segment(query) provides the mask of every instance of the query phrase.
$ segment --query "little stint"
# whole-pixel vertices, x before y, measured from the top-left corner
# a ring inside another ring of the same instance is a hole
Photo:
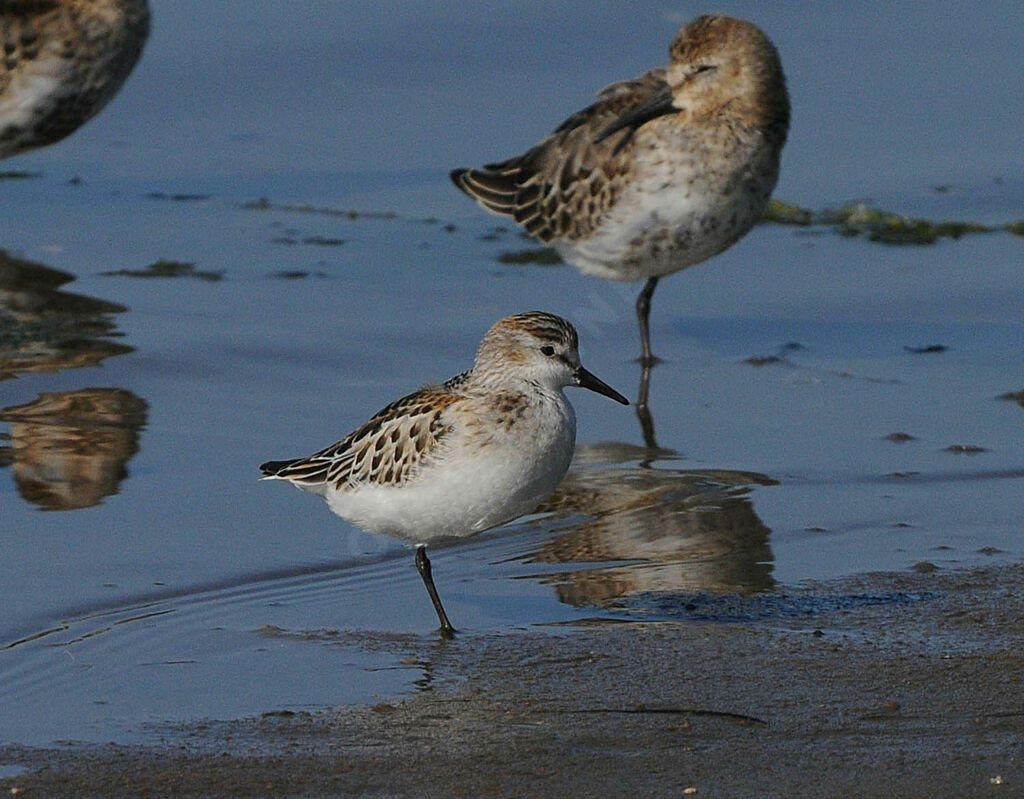
[[[472,368],[440,385],[429,385],[387,406],[344,439],[306,458],[266,462],[260,466],[265,478],[282,479],[325,498],[332,512],[369,531],[387,534],[417,544],[415,562],[438,615],[443,636],[450,637],[454,631],[435,588],[425,548],[429,542],[467,537],[531,512],[554,491],[568,469],[575,445],[575,415],[562,390],[566,386],[582,386],[627,405],[627,400],[580,365],[577,333],[569,321],[545,312],[534,311],[500,319],[483,337]]]
[[[456,186],[493,213],[511,217],[531,235],[554,248],[564,260],[586,274],[617,281],[647,280],[636,303],[645,375],[638,400],[638,412],[645,412],[648,368],[656,361],[651,351],[648,318],[651,299],[659,278],[704,261],[730,247],[757,223],[777,181],[781,151],[787,136],[790,110],[782,67],[775,47],[752,23],[721,15],[703,15],[680,28],[669,49],[669,65],[602,89],[595,103],[573,115],[526,153],[476,169],[455,169],[450,175]]]

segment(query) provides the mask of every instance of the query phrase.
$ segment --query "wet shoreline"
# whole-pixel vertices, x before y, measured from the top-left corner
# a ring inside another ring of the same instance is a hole
[[[1018,743],[1024,730],[1024,696],[1018,680],[1024,660],[1024,565],[969,570],[876,574],[802,587],[788,593],[798,606],[801,598],[825,610],[767,621],[732,623],[677,622],[581,623],[493,635],[462,635],[448,645],[428,636],[367,636],[365,646],[392,650],[406,662],[415,660],[428,678],[411,697],[313,712],[283,710],[240,721],[198,723],[159,729],[159,745],[0,749],[6,773],[17,763],[29,771],[0,780],[0,790],[27,796],[345,796],[682,795],[695,788],[697,796],[819,796],[826,795],[983,796],[1024,782]],[[841,597],[884,597],[896,594],[911,598],[905,602],[841,602]]]

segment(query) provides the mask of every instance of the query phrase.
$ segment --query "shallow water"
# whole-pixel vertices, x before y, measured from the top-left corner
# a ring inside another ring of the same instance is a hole
[[[691,14],[588,3],[550,9],[395,7],[384,25],[378,4],[309,3],[293,7],[154,2],[154,32],[137,71],[105,112],[62,144],[3,162],[38,177],[0,181],[0,302],[6,310],[0,388],[0,531],[4,555],[0,562],[0,741],[133,740],[162,720],[241,715],[362,700],[428,685],[436,621],[405,546],[354,530],[310,495],[255,480],[261,460],[304,454],[339,437],[393,397],[468,367],[479,336],[500,315],[537,307],[564,315],[578,324],[585,365],[627,395],[638,383],[635,288],[584,278],[566,266],[501,265],[499,255],[531,246],[449,187],[447,170],[519,152],[605,84],[661,61],[671,34]],[[601,616],[631,619],[737,607],[773,613],[771,597],[799,583],[875,570],[964,566],[1022,559],[1024,408],[999,396],[1024,389],[1024,240],[1003,231],[921,246],[889,247],[822,228],[763,226],[711,263],[662,281],[654,300],[652,407],[659,445],[676,453],[651,461],[632,411],[585,392],[570,392],[579,418],[579,463],[544,515],[433,553],[435,575],[453,621],[466,635]],[[758,21],[781,49],[795,114],[777,196],[818,209],[858,200],[912,215],[1000,224],[1024,217],[1024,168],[1016,123],[1024,109],[1012,36],[1024,13],[1014,5],[987,4],[964,30],[931,3],[880,17],[877,9],[775,10],[737,2],[719,8]],[[130,275],[161,259],[194,265],[194,273],[165,278]]]

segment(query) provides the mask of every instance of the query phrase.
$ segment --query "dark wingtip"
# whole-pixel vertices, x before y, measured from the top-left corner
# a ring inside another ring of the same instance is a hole
[[[459,168],[451,171],[449,174],[450,179],[457,187],[462,188],[462,177],[470,170],[466,168]]]
[[[288,460],[280,460],[276,461],[270,461],[260,464],[259,469],[266,476],[275,476],[279,474],[281,470],[293,461]]]

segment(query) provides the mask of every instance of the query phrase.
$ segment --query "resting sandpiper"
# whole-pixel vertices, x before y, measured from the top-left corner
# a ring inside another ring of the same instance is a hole
[[[553,247],[563,259],[585,273],[616,281],[647,281],[636,302],[644,365],[653,364],[648,325],[649,304],[659,278],[703,261],[729,248],[758,222],[778,178],[780,154],[788,133],[789,104],[781,62],[771,41],[752,23],[720,15],[702,15],[680,28],[669,49],[669,65],[602,89],[595,103],[572,116],[525,154],[476,169],[457,169],[450,174],[455,185],[493,213],[511,217],[531,235]]]
[[[562,390],[566,386],[582,386],[627,405],[627,400],[580,365],[577,332],[565,319],[535,310],[501,319],[483,337],[472,368],[440,385],[429,385],[387,406],[344,439],[306,458],[266,462],[260,467],[265,477],[287,480],[298,487],[323,496],[333,512],[364,529],[417,543],[416,564],[440,620],[442,636],[450,637],[454,631],[433,584],[425,544],[470,536],[530,512],[554,491],[568,469],[575,445],[575,415]]]
[[[0,159],[62,140],[100,111],[116,94],[139,59],[149,32],[149,12],[146,0],[7,0],[0,5]]]

